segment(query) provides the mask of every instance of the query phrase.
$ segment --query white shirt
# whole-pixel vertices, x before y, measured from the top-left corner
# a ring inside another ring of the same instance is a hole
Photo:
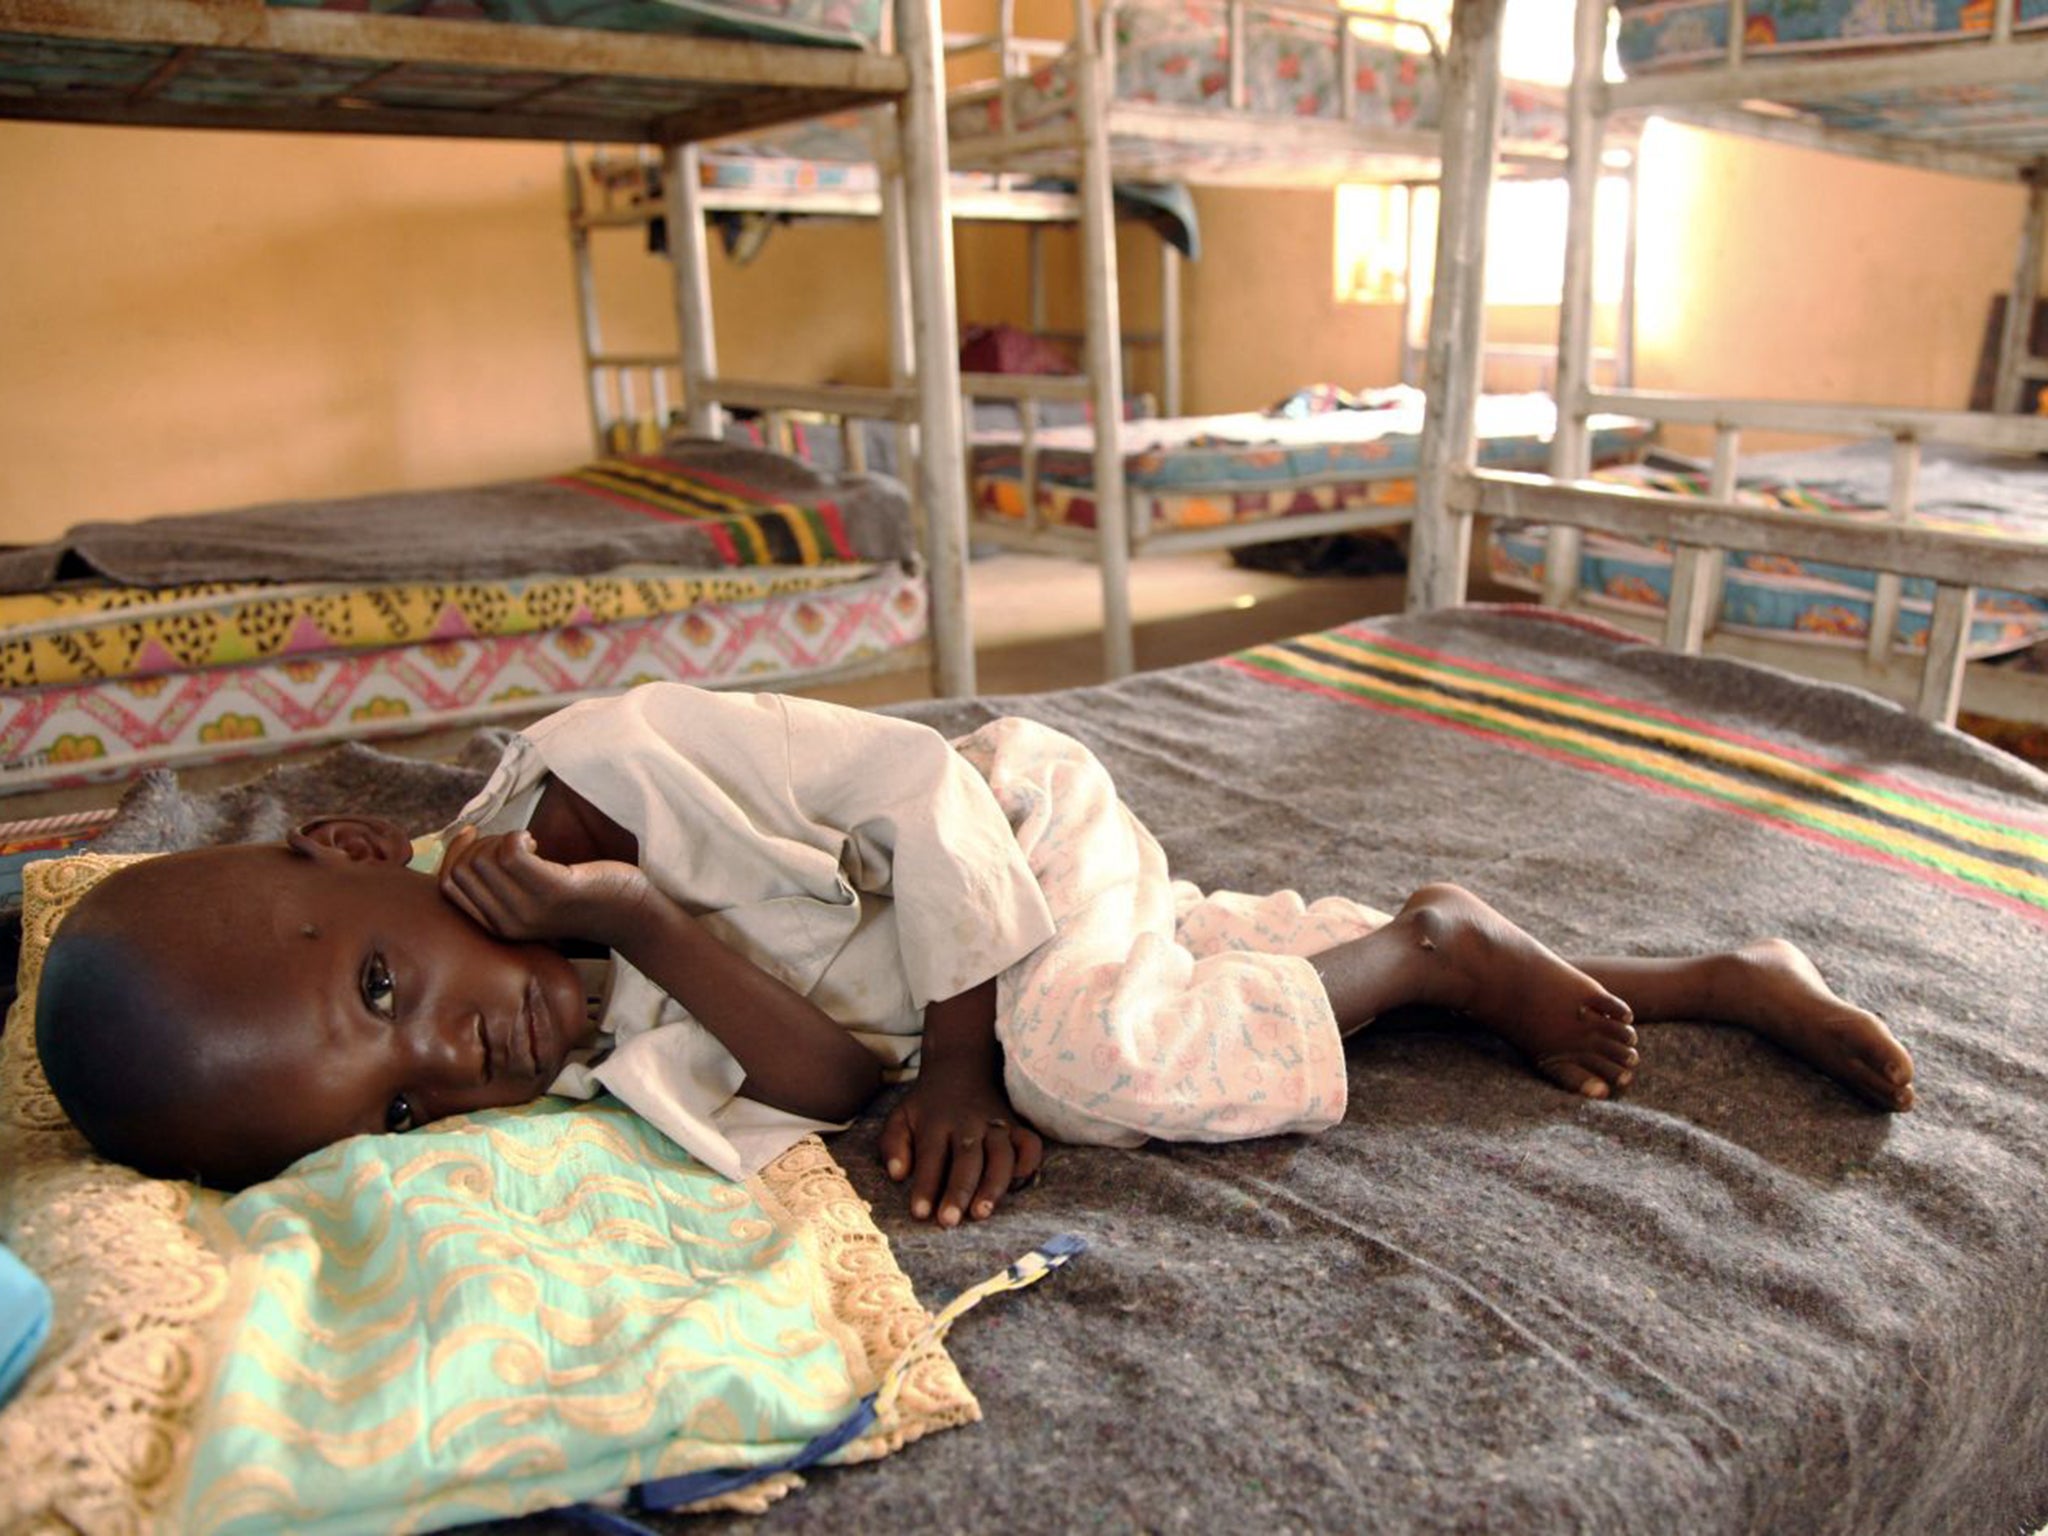
[[[555,775],[638,839],[640,868],[723,942],[812,1001],[895,1067],[915,1056],[925,1004],[964,992],[1004,970],[1053,936],[1052,916],[988,783],[931,728],[839,706],[769,694],[713,693],[679,684],[647,684],[617,697],[579,702],[522,732],[458,822],[492,833],[525,826],[547,775]],[[617,955],[601,1022],[613,1048],[595,1060],[567,1065],[550,1091],[586,1099],[606,1088],[712,1168],[738,1179],[822,1124],[737,1097],[744,1075],[730,1051],[663,991]]]

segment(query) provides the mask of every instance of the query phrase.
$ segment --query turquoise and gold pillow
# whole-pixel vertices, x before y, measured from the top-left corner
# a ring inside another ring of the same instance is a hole
[[[0,1049],[0,1237],[50,1283],[57,1314],[44,1354],[0,1419],[0,1529],[61,1519],[86,1530],[160,1525],[181,1531],[423,1529],[571,1504],[645,1482],[711,1469],[772,1466],[843,1422],[929,1322],[845,1175],[815,1138],[799,1145],[746,1187],[718,1178],[619,1106],[552,1100],[445,1121],[404,1136],[356,1138],[302,1160],[280,1178],[227,1198],[94,1159],[55,1105],[34,1058],[32,1001],[45,947],[63,912],[120,859],[88,854],[28,870],[21,989]],[[930,1430],[978,1418],[977,1407],[943,1350],[921,1354],[879,1419],[828,1459],[869,1460]],[[775,1472],[724,1502],[758,1508],[796,1482]]]

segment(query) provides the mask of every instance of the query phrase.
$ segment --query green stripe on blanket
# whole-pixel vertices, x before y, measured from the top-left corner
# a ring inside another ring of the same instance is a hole
[[[1355,627],[1260,647],[1230,659],[1230,664],[1257,678],[1468,734],[1776,827],[1847,853],[1966,891],[2048,926],[2048,834],[2008,816],[1998,807],[1925,791],[1909,780],[1826,759],[1686,717],[1667,708],[1578,687],[1499,665],[1402,642]]]
[[[811,507],[783,500],[732,479],[661,457],[603,459],[560,477],[554,483],[566,489],[579,490],[650,517],[696,523],[711,535],[727,565],[812,565],[852,559],[855,553],[837,504],[828,500]]]

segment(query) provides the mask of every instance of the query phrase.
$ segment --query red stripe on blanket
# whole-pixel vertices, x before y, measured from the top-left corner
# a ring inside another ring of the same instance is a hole
[[[1821,830],[1775,817],[1705,794],[1572,753],[1506,737],[1498,731],[1447,718],[1431,712],[1368,697],[1295,676],[1270,672],[1233,656],[1221,658],[1221,663],[1264,682],[1434,727],[1448,729],[1494,744],[1509,743],[1517,750],[1563,766],[1599,774],[1649,792],[1743,819],[1809,841],[1862,861],[1897,870],[1962,895],[1990,903],[2028,919],[2037,926],[2048,927],[2048,912],[2029,902]]]
[[[725,565],[738,566],[743,563],[730,529],[715,517],[701,517],[667,511],[619,492],[572,477],[558,477],[549,482],[562,488],[598,497],[621,507],[652,518],[699,527],[713,540]]]
[[[1368,632],[1352,625],[1335,632],[1344,635],[1355,634],[1373,646],[1616,709],[1632,717],[1656,721],[1733,745],[1767,753],[1831,775],[1906,794],[1960,812],[1982,812],[1982,804],[1938,791],[1902,777],[1713,724],[1631,698],[1562,682],[1548,677]],[[2035,831],[2048,832],[2048,817],[2001,804],[1999,816]],[[1639,637],[1616,631],[1629,640],[1645,644]]]

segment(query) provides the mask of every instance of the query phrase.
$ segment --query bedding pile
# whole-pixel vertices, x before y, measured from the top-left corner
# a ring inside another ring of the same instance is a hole
[[[1098,751],[1181,875],[1207,887],[1351,895],[1387,908],[1431,878],[1464,882],[1563,953],[1690,953],[1777,933],[1801,944],[1840,993],[1881,1013],[1916,1055],[1920,1101],[1912,1114],[1886,1117],[1749,1033],[1701,1024],[1647,1025],[1637,1083],[1612,1103],[1577,1099],[1541,1083],[1502,1046],[1441,1016],[1385,1018],[1351,1044],[1348,1117],[1324,1136],[1130,1151],[1053,1148],[1041,1180],[988,1220],[945,1233],[911,1221],[874,1155],[885,1102],[831,1144],[906,1274],[930,1298],[968,1287],[1052,1230],[1079,1233],[1092,1250],[1041,1303],[1003,1313],[951,1346],[986,1420],[874,1467],[835,1471],[753,1521],[710,1515],[675,1530],[726,1532],[1005,1529],[1816,1532],[2036,1530],[2048,1521],[2048,1343],[2037,1323],[2048,1307],[2048,974],[2048,775],[1859,693],[1732,661],[1669,655],[1585,620],[1471,609],[1364,623],[1226,659],[1063,693],[916,705],[906,711],[954,734],[1014,712],[1072,731]],[[536,1517],[517,1528],[551,1536],[575,1526]]]
[[[675,437],[651,455],[603,460],[548,479],[78,527],[58,541],[0,553],[0,792],[130,776],[144,769],[538,713],[581,695],[660,677],[710,685],[812,676],[907,650],[923,637],[927,612],[905,492],[884,476],[825,472],[747,447]]]
[[[62,581],[92,578],[142,588],[225,581],[479,581],[544,572],[575,576],[649,563],[709,570],[761,565],[908,559],[915,552],[900,511],[901,488],[875,476],[826,477],[792,461],[703,440],[674,439],[654,456],[596,462],[560,476],[455,489],[294,502],[125,522],[80,524],[58,540],[0,551],[0,592],[40,591]]]

